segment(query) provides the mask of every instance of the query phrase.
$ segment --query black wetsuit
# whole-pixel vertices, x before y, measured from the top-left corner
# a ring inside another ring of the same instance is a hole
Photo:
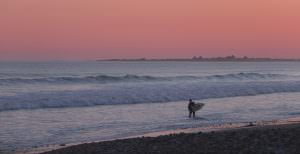
[[[189,112],[189,116],[190,118],[193,113],[193,117],[195,117],[195,113],[192,109],[192,105],[193,107],[195,105],[195,103],[191,101],[190,103],[189,101],[188,108]]]

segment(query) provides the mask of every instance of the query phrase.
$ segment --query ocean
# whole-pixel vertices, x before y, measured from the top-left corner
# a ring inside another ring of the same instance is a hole
[[[198,127],[218,124],[278,119],[296,117],[300,115],[300,62],[184,62],[134,61],[130,62],[114,61],[94,61],[68,62],[56,61],[54,62],[0,62],[0,151],[10,151],[50,145],[107,140],[140,135],[151,132],[185,128]],[[204,108],[196,113],[197,119],[188,119],[187,104],[190,98],[205,104]]]

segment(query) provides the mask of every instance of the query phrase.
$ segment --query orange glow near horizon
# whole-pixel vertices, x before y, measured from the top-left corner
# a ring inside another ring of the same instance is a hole
[[[106,58],[137,58],[141,57],[154,58],[168,58],[200,56],[209,57],[231,55],[257,57],[290,58],[300,58],[300,0],[186,0],[69,0],[0,0],[0,60],[49,60],[53,59],[72,60]]]

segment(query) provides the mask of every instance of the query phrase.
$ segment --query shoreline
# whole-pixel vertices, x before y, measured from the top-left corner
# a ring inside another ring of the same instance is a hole
[[[300,127],[300,117],[295,117],[293,118],[283,119],[267,121],[255,121],[251,122],[231,123],[221,124],[202,127],[186,128],[182,129],[178,129],[163,131],[146,133],[142,135],[132,136],[127,137],[123,138],[119,138],[108,140],[97,141],[91,142],[85,142],[65,144],[53,145],[48,145],[46,146],[29,149],[23,150],[17,150],[11,153],[22,154],[33,154],[44,153],[44,152],[52,154],[52,151],[59,151],[64,149],[68,149],[78,147],[85,145],[96,144],[100,143],[99,144],[107,142],[113,142],[125,140],[129,139],[133,140],[145,138],[156,138],[173,135],[188,134],[193,134],[202,133],[207,134],[216,132],[220,132],[220,133],[224,132],[233,131],[232,132],[244,130],[257,129],[272,129],[275,127],[283,127],[287,126],[288,127],[294,125],[299,125],[299,129]]]

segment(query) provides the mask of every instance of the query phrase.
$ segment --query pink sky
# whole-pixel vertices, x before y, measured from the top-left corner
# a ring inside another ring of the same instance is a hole
[[[59,59],[72,60],[106,58],[136,58],[140,57],[155,58],[161,58],[190,57],[194,55],[207,57],[222,56],[233,54],[240,56],[246,55],[251,57],[300,58],[300,0],[295,0],[0,0],[0,60],[44,60]]]

